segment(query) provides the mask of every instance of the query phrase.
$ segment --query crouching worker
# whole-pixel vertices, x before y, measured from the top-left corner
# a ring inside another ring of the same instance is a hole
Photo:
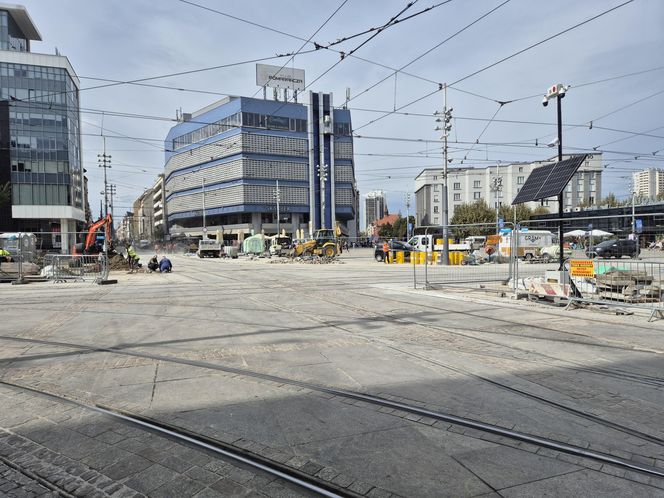
[[[148,263],[148,271],[153,272],[157,271],[160,267],[158,260],[157,255],[156,255],[152,257]]]
[[[159,264],[159,268],[160,272],[165,273],[170,273],[172,270],[172,264],[170,260],[164,256],[161,260]]]

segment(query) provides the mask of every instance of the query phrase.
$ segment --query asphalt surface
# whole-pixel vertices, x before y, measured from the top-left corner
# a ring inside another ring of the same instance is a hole
[[[219,260],[173,255],[173,274],[113,272],[118,285],[99,286],[89,283],[10,285],[1,286],[0,408],[0,494],[28,496],[51,494],[90,496],[300,496],[306,492],[256,470],[73,405],[19,388],[27,386],[92,405],[101,404],[161,420],[283,463],[356,494],[371,496],[664,496],[664,479],[449,423],[265,378],[261,374],[360,392],[585,448],[657,469],[664,470],[664,430],[662,426],[664,338],[661,321],[648,323],[643,316],[581,310],[569,311],[461,288],[426,291],[413,289],[413,268],[408,265],[386,265],[372,261],[372,249],[346,252],[335,264],[276,263],[261,259]]]

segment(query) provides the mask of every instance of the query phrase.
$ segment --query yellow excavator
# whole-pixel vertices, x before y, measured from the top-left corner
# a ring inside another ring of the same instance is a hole
[[[338,240],[337,238],[342,234],[339,226],[334,229],[320,229],[315,232],[313,239],[301,243],[295,244],[292,253],[294,257],[305,255],[317,255],[332,258],[336,256],[340,251]]]

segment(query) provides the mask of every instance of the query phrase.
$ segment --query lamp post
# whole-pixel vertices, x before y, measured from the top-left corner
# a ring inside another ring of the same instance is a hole
[[[325,202],[325,185],[327,177],[327,164],[321,164],[317,167],[319,168],[318,175],[320,179],[320,190],[321,208],[321,212],[320,229],[326,229]]]
[[[205,178],[202,178],[202,221],[203,225],[202,229],[203,233],[203,239],[207,239],[206,215],[206,211],[205,188]]]
[[[276,210],[277,222],[277,235],[279,236],[281,231],[280,228],[280,195],[279,182],[277,178],[275,181],[276,185],[275,190]]]
[[[565,97],[566,92],[570,87],[559,83],[550,87],[543,99],[542,104],[546,107],[551,99],[556,99],[557,105],[557,132],[558,160],[559,162],[563,160],[562,145],[562,120],[561,99]],[[559,271],[564,271],[563,225],[563,213],[564,191],[558,195],[559,239]]]
[[[406,226],[407,230],[406,234],[407,240],[410,240],[410,229],[409,214],[411,195],[410,191],[405,194],[406,206],[407,213],[406,220]]]

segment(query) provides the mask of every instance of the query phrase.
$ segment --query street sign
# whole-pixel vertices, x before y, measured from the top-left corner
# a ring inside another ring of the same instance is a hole
[[[570,275],[574,277],[595,277],[594,264],[593,260],[570,260]]]
[[[499,218],[498,222],[499,228],[504,228],[504,219],[500,218]]]
[[[636,219],[635,222],[635,229],[637,233],[642,233],[643,229],[643,224],[642,219]]]
[[[207,233],[208,230],[207,227],[204,227],[203,229],[203,233]]]

